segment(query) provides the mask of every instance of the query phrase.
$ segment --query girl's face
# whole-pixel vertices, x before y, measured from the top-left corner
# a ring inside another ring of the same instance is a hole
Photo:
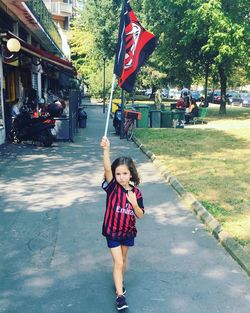
[[[129,183],[131,178],[132,177],[130,172],[127,166],[128,165],[119,165],[115,170],[115,178],[118,183],[124,187],[129,187]]]

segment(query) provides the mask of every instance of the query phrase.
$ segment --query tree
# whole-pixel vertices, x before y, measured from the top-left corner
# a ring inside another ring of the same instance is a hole
[[[190,85],[193,79],[200,75],[201,70],[206,73],[207,79],[209,70],[212,76],[219,75],[222,96],[222,100],[220,110],[222,114],[226,112],[226,96],[227,80],[232,73],[232,68],[241,62],[249,63],[249,24],[246,19],[249,18],[249,7],[246,0],[191,0],[169,0],[167,3],[162,0],[155,1],[153,9],[150,4],[151,0],[144,0],[144,7],[147,11],[149,16],[147,20],[160,38],[158,52],[158,60],[163,63],[164,58],[166,61],[166,69],[169,79],[188,85]]]
[[[112,78],[112,62],[111,60],[114,55],[115,46],[115,31],[119,22],[117,17],[113,17],[117,14],[117,4],[113,1],[104,0],[100,1],[90,0],[86,2],[83,10],[77,18],[73,21],[72,26],[70,44],[71,45],[72,59],[82,79],[88,86],[89,92],[97,97],[102,96],[103,85],[104,58],[106,63],[106,87],[107,91],[110,87],[110,83]]]
[[[196,10],[188,10],[185,21],[191,18],[193,21],[196,16],[195,22],[192,23],[192,29],[195,30],[192,34],[188,34],[192,40],[198,35],[201,27],[203,32],[202,37],[204,43],[201,47],[201,53],[205,59],[210,59],[212,64],[212,71],[219,74],[221,93],[221,98],[220,113],[222,114],[226,113],[226,97],[227,81],[231,74],[234,66],[238,63],[246,59],[247,44],[246,43],[246,30],[244,26],[244,21],[240,21],[237,14],[241,1],[233,1],[209,0],[211,1],[196,1],[201,5],[198,5]],[[205,28],[208,30],[204,32]]]
[[[72,59],[82,79],[88,86],[89,92],[97,97],[101,97],[103,89],[103,82],[104,60],[105,58],[106,72],[106,84],[105,88],[107,91],[110,87],[110,84],[112,77],[113,66],[112,61],[115,51],[116,34],[119,23],[118,14],[118,10],[122,1],[117,1],[103,0],[99,1],[93,0],[85,1],[83,12],[82,10],[79,15],[72,23],[70,43],[72,55]]]
[[[85,5],[85,9],[83,13],[83,19],[85,24],[85,28],[89,30],[94,35],[95,39],[94,43],[97,56],[102,58],[105,57],[110,60],[112,59],[115,53],[115,47],[117,39],[117,35],[119,23],[119,19],[121,4],[121,0],[112,1],[108,0],[88,0]]]
[[[150,59],[147,66],[143,68],[137,79],[139,85],[144,85],[169,84],[189,87],[192,83],[205,77],[208,82],[210,76],[213,80],[219,77],[223,100],[220,107],[220,113],[226,113],[225,99],[228,82],[233,80],[233,70],[244,64],[245,77],[249,77],[249,45],[250,41],[249,10],[248,0],[155,0],[153,4],[151,0],[131,1],[130,3],[144,27],[155,34],[158,39],[158,47]],[[72,42],[73,52],[73,59],[81,70],[84,77],[94,83],[93,91],[96,87],[96,77],[100,71],[103,58],[106,58],[111,73],[114,58],[122,0],[89,0],[85,2],[85,7],[80,19],[75,25],[77,30]]]

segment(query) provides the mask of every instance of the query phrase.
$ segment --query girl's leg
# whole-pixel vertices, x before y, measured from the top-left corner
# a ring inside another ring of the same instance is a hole
[[[122,245],[121,247],[122,251],[123,263],[123,271],[122,269],[123,274],[123,278],[124,280],[124,276],[126,271],[127,258],[128,252],[128,248],[130,247]]]
[[[110,249],[113,260],[114,265],[113,270],[113,278],[116,290],[117,296],[122,295],[123,293],[123,255],[121,246],[119,246]]]

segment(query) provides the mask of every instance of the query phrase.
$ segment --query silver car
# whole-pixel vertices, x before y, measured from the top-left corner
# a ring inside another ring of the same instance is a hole
[[[250,107],[250,93],[241,93],[241,95],[242,103],[241,101],[242,106],[249,107]]]
[[[241,97],[239,93],[235,91],[230,91],[227,95],[227,97],[229,104],[234,105],[241,105],[242,103],[242,101]]]

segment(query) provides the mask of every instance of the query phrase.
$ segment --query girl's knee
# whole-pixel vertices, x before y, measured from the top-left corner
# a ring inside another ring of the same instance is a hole
[[[114,260],[114,267],[122,269],[123,267],[124,262],[123,259],[116,259],[118,260]]]

